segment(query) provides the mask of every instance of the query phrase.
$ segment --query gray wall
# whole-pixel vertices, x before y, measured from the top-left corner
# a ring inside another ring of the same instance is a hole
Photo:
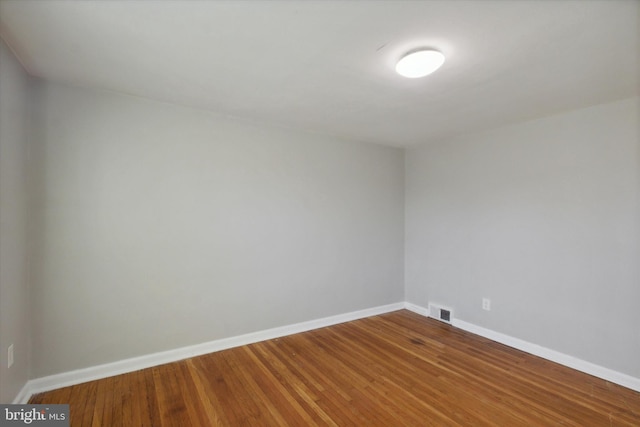
[[[10,402],[28,379],[131,357],[404,300],[425,306],[430,301],[452,306],[460,319],[639,377],[640,225],[640,157],[637,97],[406,150],[406,178],[402,150],[349,142],[224,118],[210,113],[125,96],[30,80],[4,45],[0,48],[0,402]],[[15,345],[15,366],[6,370],[7,346]],[[481,297],[492,298],[492,312],[481,311]]]
[[[240,122],[204,112],[126,96],[43,83],[36,89],[38,135],[39,233],[38,269],[33,286],[33,377],[38,377],[149,353],[381,305],[403,301],[404,157],[400,149],[357,143]]]
[[[28,77],[5,44],[0,40],[0,403],[10,403],[24,385],[28,377],[29,334],[30,330],[29,321],[30,313],[28,295],[28,195],[29,176],[28,171],[28,130],[29,84]],[[14,344],[14,364],[11,369],[7,369],[7,351],[10,344]]]
[[[640,112],[637,97],[506,127],[489,132],[463,136],[406,151],[406,301],[425,306],[430,301],[453,307],[457,318],[583,359],[640,378],[640,249],[640,155],[638,121]],[[481,309],[481,297],[492,298],[492,310],[488,312]]]

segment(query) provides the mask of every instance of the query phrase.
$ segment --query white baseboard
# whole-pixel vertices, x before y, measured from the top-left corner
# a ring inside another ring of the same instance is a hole
[[[377,315],[399,310],[405,307],[405,303],[401,302],[328,317],[270,329],[195,345],[123,360],[96,366],[53,375],[28,381],[24,388],[16,398],[14,403],[26,403],[33,394],[59,388],[73,385],[173,362],[196,356],[276,338]]]
[[[32,394],[30,391],[29,387],[29,383],[27,382],[22,388],[18,394],[15,398],[12,403],[15,404],[24,404],[28,403],[28,401]]]
[[[53,375],[28,381],[12,403],[26,403],[33,394],[121,374],[231,348],[285,336],[403,309],[406,309],[424,316],[429,316],[429,309],[408,302],[385,305],[285,326],[199,344],[123,360],[96,366]],[[453,326],[523,351],[640,392],[640,379],[531,343],[460,320],[452,319]]]
[[[454,318],[452,322],[453,326],[511,347],[571,368],[594,376],[631,389],[640,392],[640,378],[636,378],[583,360],[569,355],[516,338]],[[428,309],[409,303],[405,303],[405,308],[422,315],[428,316]]]
[[[407,302],[405,302],[405,304],[404,308],[408,310],[424,316],[428,318],[430,314],[428,308],[426,308]]]

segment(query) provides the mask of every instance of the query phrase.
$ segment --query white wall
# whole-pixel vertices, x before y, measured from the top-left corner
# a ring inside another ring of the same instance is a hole
[[[29,332],[28,249],[28,187],[29,183],[28,166],[28,129],[29,79],[5,44],[0,39],[0,403],[11,403],[28,379],[29,363]],[[14,347],[14,365],[8,370],[7,365],[7,350],[12,343]]]
[[[424,306],[430,301],[453,307],[456,318],[640,378],[640,148],[638,124],[640,113],[638,97],[609,104],[596,106],[486,132],[464,136],[406,150],[406,300]],[[492,298],[492,310],[488,312],[481,309],[482,297]]]
[[[44,83],[37,90],[40,187],[38,272],[34,282],[33,377],[37,377],[188,345],[395,302],[403,301],[404,160],[402,149],[339,141],[331,138],[264,127],[217,116],[210,113],[119,95]]]

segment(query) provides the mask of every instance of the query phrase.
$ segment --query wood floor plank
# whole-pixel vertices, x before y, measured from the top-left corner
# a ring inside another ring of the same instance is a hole
[[[307,382],[308,386],[313,387],[319,396],[318,405],[325,406],[332,409],[327,409],[340,419],[345,419],[349,425],[365,424],[366,417],[359,411],[352,398],[347,392],[353,386],[348,375],[338,375],[334,365],[325,363],[329,360],[307,336],[299,335],[296,340],[281,339],[263,343],[269,346],[269,350],[283,360],[289,359],[288,355],[291,355],[291,360],[296,362],[287,365],[287,371]]]
[[[288,382],[289,388],[286,393],[302,407],[305,408],[305,412],[310,415],[311,421],[314,426],[320,419],[322,421],[321,425],[335,425],[331,418],[325,413],[323,409],[316,404],[316,400],[320,397],[314,391],[303,379],[296,375],[288,375]],[[277,367],[280,372],[292,373],[282,359],[274,358],[270,362]],[[257,349],[262,346],[256,345]]]
[[[203,408],[207,421],[206,425],[215,426],[228,426],[229,424],[219,415],[224,412],[224,408],[220,403],[216,393],[208,385],[205,378],[198,369],[193,358],[186,361],[190,376],[196,389],[197,397],[203,404]]]
[[[155,385],[158,402],[158,406],[161,412],[161,425],[168,427],[178,427],[188,425],[192,425],[190,419],[184,399],[189,399],[193,396],[182,396],[181,389],[179,383],[183,379],[178,377],[179,366],[182,362],[174,363],[153,368],[153,380]]]
[[[113,377],[33,395],[30,403],[70,403],[72,426],[372,426],[640,426],[640,393],[545,360],[405,310],[390,313],[223,351]]]
[[[247,416],[243,414],[242,402],[238,403],[235,399],[232,388],[228,386],[226,378],[232,373],[225,371],[224,361],[217,353],[192,359],[192,362],[197,369],[197,373],[201,379],[207,395],[215,405],[216,412],[224,423],[231,426],[242,425]]]
[[[98,383],[97,381],[91,381],[91,382],[71,387],[72,393],[70,401],[65,403],[69,403],[70,407],[70,418],[73,425],[91,426],[93,423],[94,410],[95,406]]]
[[[282,420],[283,425],[291,424],[294,425],[315,425],[315,422],[302,405],[297,400],[292,390],[288,389],[283,385],[281,380],[282,376],[275,376],[273,371],[278,369],[278,365],[275,364],[273,359],[266,358],[264,355],[269,353],[265,351],[263,347],[268,344],[261,343],[257,345],[246,348],[247,354],[251,361],[256,366],[260,368],[262,375],[254,377],[265,394],[269,396],[269,399],[274,406],[280,409],[280,413],[287,421]]]

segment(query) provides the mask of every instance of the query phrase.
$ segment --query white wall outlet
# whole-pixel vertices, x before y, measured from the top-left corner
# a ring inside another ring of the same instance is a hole
[[[491,300],[488,298],[483,298],[482,301],[482,309],[488,311],[492,310],[491,309]]]
[[[14,346],[12,343],[8,348],[8,360],[7,365],[8,363],[8,368],[11,368],[14,362]]]

